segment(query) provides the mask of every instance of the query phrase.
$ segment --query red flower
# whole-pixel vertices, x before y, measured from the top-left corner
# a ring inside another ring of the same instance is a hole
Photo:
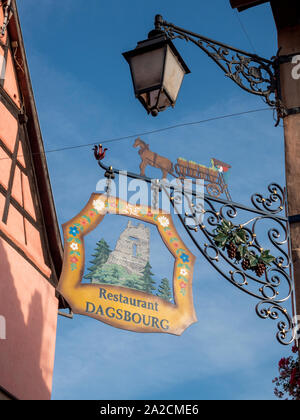
[[[289,360],[284,358],[282,358],[279,362],[279,369],[281,369],[285,368],[288,364]]]
[[[299,352],[298,351],[298,349],[297,345],[294,345],[292,348],[292,352],[295,353]]]
[[[295,381],[296,383],[295,379],[297,371],[297,370],[295,367],[292,371],[292,373],[290,379],[290,383],[291,385],[295,385]]]
[[[90,211],[89,214],[90,217],[92,217],[96,214],[95,213],[94,211]]]
[[[70,258],[71,263],[77,263],[78,261],[78,259],[74,256]]]
[[[175,248],[178,248],[179,244],[178,246],[178,243],[175,243],[173,244]]]
[[[153,217],[153,214],[149,211],[147,214],[148,217]]]
[[[86,225],[87,223],[88,222],[84,219],[80,220],[80,222],[82,225]]]
[[[186,288],[186,286],[187,286],[185,282],[181,282],[180,285],[181,288]]]

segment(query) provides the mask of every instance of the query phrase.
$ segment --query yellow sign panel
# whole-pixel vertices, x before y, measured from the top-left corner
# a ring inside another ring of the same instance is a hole
[[[159,210],[154,210],[150,207],[141,205],[132,205],[118,198],[99,194],[92,194],[87,204],[81,212],[71,220],[63,225],[64,239],[64,262],[58,290],[70,305],[74,313],[88,316],[118,328],[137,332],[181,334],[185,329],[197,320],[194,309],[192,291],[192,284],[195,256],[189,251],[176,231],[171,215],[163,213]],[[107,284],[90,284],[82,283],[85,264],[85,254],[84,237],[101,223],[107,213],[126,216],[155,225],[164,243],[174,257],[173,287],[174,303],[168,302],[163,298],[141,291],[126,287]]]

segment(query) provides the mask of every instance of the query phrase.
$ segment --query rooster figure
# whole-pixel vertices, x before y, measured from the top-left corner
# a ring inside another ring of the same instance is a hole
[[[106,148],[103,150],[102,144],[99,144],[99,146],[95,145],[93,149],[94,153],[95,159],[99,161],[99,160],[103,160],[105,156],[105,154],[108,149]]]

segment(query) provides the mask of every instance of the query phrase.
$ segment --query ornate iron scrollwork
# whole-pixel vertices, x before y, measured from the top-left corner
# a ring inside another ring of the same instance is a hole
[[[174,208],[182,204],[183,200],[188,204],[188,211],[183,215],[177,210],[179,219],[193,242],[201,253],[220,275],[240,290],[257,299],[256,312],[261,319],[279,320],[277,325],[278,331],[276,337],[281,344],[288,345],[294,341],[293,330],[293,321],[288,311],[283,305],[289,302],[293,292],[292,265],[289,250],[290,241],[288,220],[284,213],[286,202],[285,192],[278,184],[270,184],[268,188],[269,196],[265,197],[261,194],[252,194],[251,201],[254,207],[248,207],[241,204],[203,194],[201,197],[191,190],[187,191],[180,187],[167,185],[164,181],[156,180],[132,173],[127,172],[128,177],[145,181],[151,183],[156,204],[158,200],[158,192],[162,191],[167,194]],[[236,225],[240,225],[247,232],[247,241],[251,249],[260,252],[265,244],[272,249],[275,259],[271,266],[266,271],[263,279],[251,271],[244,271],[239,262],[233,262],[216,244],[214,240],[216,227],[223,219],[234,221]],[[118,174],[122,171],[106,167],[102,162],[98,161],[99,166],[104,170]],[[265,222],[272,226],[267,229],[259,227]],[[262,232],[267,233],[265,238],[261,240]]]
[[[226,76],[233,80],[236,84],[249,93],[261,96],[268,105],[272,107],[276,107],[278,112],[282,112],[279,99],[277,94],[281,91],[278,87],[279,79],[279,69],[277,56],[271,60],[264,58],[208,38],[179,27],[165,21],[158,15],[155,22],[156,28],[163,31],[171,39],[179,38],[191,42],[197,46],[204,52],[222,69]]]
[[[291,299],[293,287],[291,272],[292,263],[289,254],[289,236],[288,221],[286,217],[281,215],[286,204],[285,193],[279,185],[272,184],[268,187],[270,194],[266,199],[260,194],[255,194],[250,198],[255,208],[249,208],[237,203],[233,203],[222,200],[216,200],[204,195],[204,206],[194,204],[196,196],[174,191],[171,199],[175,206],[181,202],[183,195],[190,207],[190,213],[186,213],[184,217],[178,215],[183,225],[192,240],[201,253],[222,276],[237,288],[259,300],[256,306],[256,314],[263,319],[269,318],[277,321],[281,316],[285,319],[278,322],[278,329],[277,338],[280,343],[288,345],[294,340],[292,319],[287,310],[282,305]],[[224,219],[232,221],[238,218],[238,224],[247,232],[249,248],[255,251],[262,251],[263,247],[260,238],[260,223],[267,222],[273,226],[268,229],[265,243],[274,250],[276,257],[272,265],[266,270],[264,279],[258,277],[252,272],[244,271],[239,262],[233,262],[222,249],[216,246],[214,241],[216,226]],[[257,213],[256,217],[247,218],[248,213]]]

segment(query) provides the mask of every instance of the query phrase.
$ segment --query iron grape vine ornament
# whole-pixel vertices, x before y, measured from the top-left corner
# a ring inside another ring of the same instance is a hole
[[[265,250],[260,247],[260,256],[254,251],[248,248],[253,245],[253,242],[249,241],[249,236],[242,225],[237,226],[224,218],[221,223],[215,228],[216,235],[214,238],[215,244],[223,250],[227,249],[228,257],[235,260],[237,263],[241,261],[241,265],[244,271],[249,269],[255,272],[258,277],[261,277],[265,272],[267,267],[275,260],[274,256],[270,255],[270,250]]]

